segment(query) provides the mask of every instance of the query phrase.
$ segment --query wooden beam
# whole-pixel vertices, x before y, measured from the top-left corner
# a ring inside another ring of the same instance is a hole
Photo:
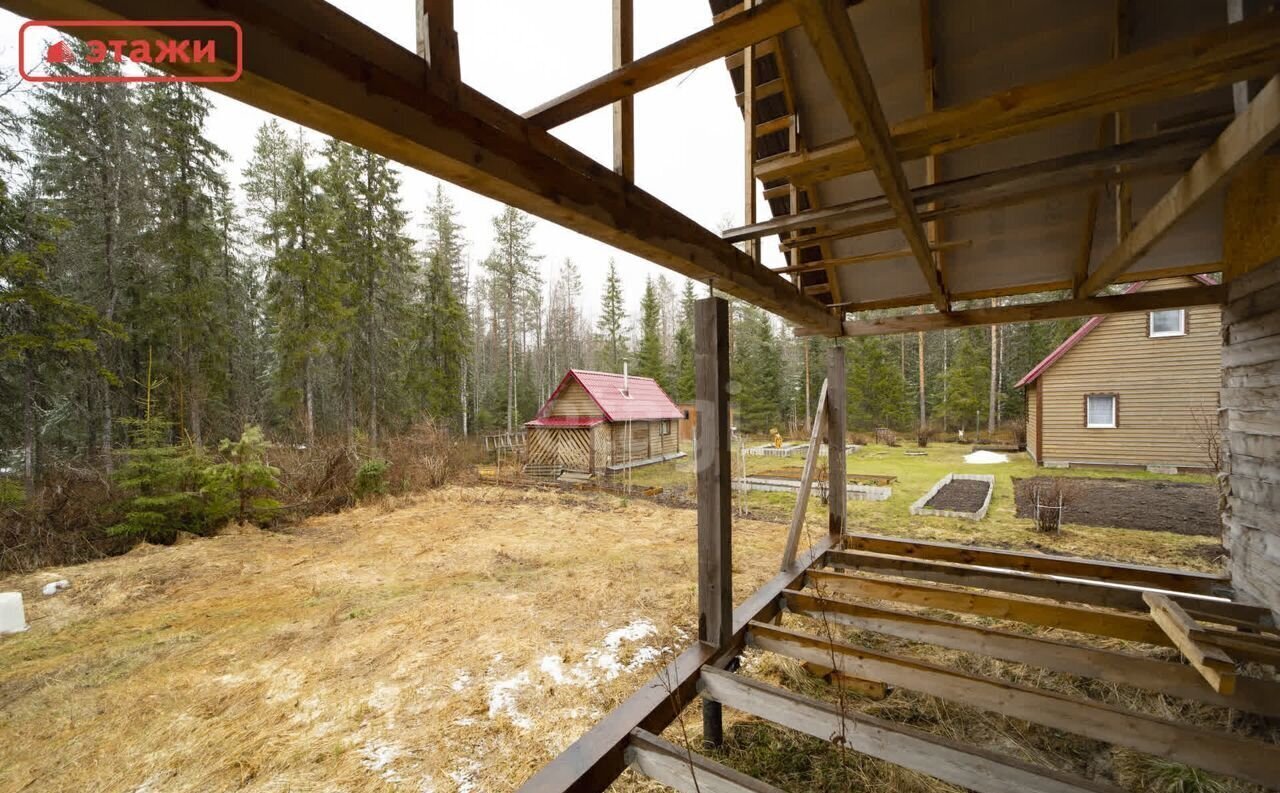
[[[458,41],[454,25],[453,0],[420,0],[421,4],[417,17],[417,44],[419,56],[426,59],[430,65],[432,76],[446,95],[454,97],[461,82]]]
[[[1280,778],[1280,746],[1189,726],[1050,691],[968,674],[960,671],[843,642],[833,642],[800,632],[757,622],[751,624],[747,638],[750,645],[803,662],[834,665],[839,671],[928,694],[936,697],[1110,743],[1266,786]]]
[[[1088,276],[1089,268],[1092,258],[1098,215],[1104,186],[1100,186],[1089,193],[1081,236],[1081,245],[1074,264],[1071,287],[1074,290],[1080,286]],[[1097,148],[1104,148],[1108,127],[1108,119],[1104,117],[1099,123]]]
[[[1024,793],[1035,790],[1049,793],[1116,791],[1110,786],[1034,765],[866,714],[850,707],[842,711],[830,703],[818,701],[739,675],[712,668],[705,668],[699,684],[703,692],[730,707],[816,738],[829,741],[840,740],[845,748],[939,779],[961,788],[989,793]]]
[[[626,762],[644,775],[681,793],[784,793],[781,790],[712,760],[692,750],[680,747],[642,729],[633,731],[625,753]]]
[[[1247,110],[1236,118],[1191,168],[1144,216],[1133,229],[1081,286],[1078,295],[1092,294],[1111,283],[1114,277],[1130,268],[1182,218],[1198,206],[1216,188],[1223,184],[1244,165],[1261,155],[1280,138],[1280,75],[1271,79],[1250,104]]]
[[[742,106],[743,118],[743,176],[744,224],[754,224],[757,216],[755,166],[758,140],[755,133],[756,121],[756,63],[754,43],[750,43],[743,51],[743,102]],[[757,264],[760,260],[760,250],[758,242],[752,241],[746,244],[746,252]],[[754,0],[744,0],[743,5],[745,11],[749,11],[754,4]]]
[[[1280,716],[1280,683],[1243,676],[1237,678],[1237,688],[1233,695],[1222,695],[1207,686],[1197,671],[1185,665],[1033,635],[932,618],[921,614],[849,602],[828,597],[818,598],[803,592],[789,591],[783,593],[787,609],[798,615],[863,630],[1033,666],[1065,674],[1096,679],[1223,707],[1240,709],[1269,716]]]
[[[560,125],[732,53],[741,51],[748,45],[779,34],[799,23],[787,0],[765,0],[748,12],[737,14],[612,71],[527,112],[524,117],[537,126],[549,129]]]
[[[237,22],[243,32],[243,73],[238,81],[210,84],[214,90],[564,226],[691,277],[716,280],[717,287],[801,324],[833,325],[835,320],[821,305],[798,294],[788,281],[751,262],[741,251],[576,150],[463,84],[455,100],[441,94],[426,61],[321,0],[283,0],[267,4],[250,0],[173,0],[165,5],[164,15],[179,19],[217,19]],[[1,0],[0,5],[26,18],[146,19],[157,11],[154,0]],[[104,40],[164,34],[106,23],[67,30],[76,35]],[[233,65],[222,59],[212,63],[157,63],[178,74],[228,74]],[[232,31],[212,33],[219,54],[236,52]]]
[[[1236,689],[1235,664],[1225,651],[1217,647],[1200,643],[1199,639],[1207,637],[1207,632],[1193,619],[1184,612],[1179,604],[1162,594],[1146,591],[1143,598],[1149,606],[1151,616],[1188,661],[1217,693],[1231,695]]]
[[[857,35],[841,0],[792,0],[793,5],[862,148],[913,254],[936,307],[941,311],[949,310],[949,301],[915,205]]]
[[[772,119],[757,123],[755,127],[755,137],[761,137],[778,132],[783,132],[788,130],[792,126],[795,117],[790,114],[784,114]]]
[[[621,98],[613,104],[613,148],[614,170],[630,183],[635,181],[634,97],[629,95]],[[612,57],[615,72],[624,68],[634,61],[634,0],[612,0]]]
[[[1145,49],[1053,80],[1018,86],[984,98],[906,120],[893,127],[893,144],[902,160],[917,159],[931,153],[940,154],[1084,118],[1095,118],[1112,112],[1233,83],[1242,78],[1271,76],[1280,62],[1280,12],[1272,12]],[[785,155],[760,164],[758,174],[762,180],[792,179],[803,181],[819,181],[870,169],[872,160],[854,137],[794,155]]]
[[[726,647],[732,634],[732,581],[731,470],[728,389],[729,372],[728,303],[724,298],[710,297],[696,301],[694,309],[695,333],[695,388],[698,404],[696,436],[698,466],[696,483],[698,530],[698,638],[714,647]]]
[[[1219,305],[1225,301],[1225,285],[1214,285],[1154,291],[1140,291],[1129,294],[1069,299],[1056,301],[971,309],[946,313],[914,314],[871,319],[845,321],[843,328],[843,336],[886,335],[953,328],[994,325],[1113,314],[1139,312],[1206,305]],[[796,335],[819,335],[804,329],[797,329]]]
[[[821,445],[826,434],[827,418],[828,381],[824,380],[820,390],[810,436],[810,443],[801,475],[796,501],[781,563],[781,570],[786,571],[793,567],[807,510],[812,482],[816,472]]]
[[[823,260],[773,269],[776,273],[794,273],[807,272],[859,264],[913,257],[913,252],[909,249],[898,249]],[[935,251],[949,250],[972,245],[972,240],[962,240],[938,244],[930,246]],[[800,248],[790,248],[792,252]]]
[[[847,526],[846,421],[847,410],[846,391],[846,361],[844,348],[836,344],[828,352],[827,397],[826,407],[828,460],[828,500],[829,536],[838,544]]]

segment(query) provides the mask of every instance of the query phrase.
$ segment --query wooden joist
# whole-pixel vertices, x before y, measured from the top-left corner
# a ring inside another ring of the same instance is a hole
[[[896,249],[844,257],[840,257],[778,268],[774,268],[774,272],[783,273],[799,273],[873,262],[913,257],[914,253],[909,249]],[[969,246],[973,243],[970,239],[931,245],[931,249],[936,252]]]
[[[525,118],[543,129],[553,128],[700,66],[742,50],[749,45],[778,34],[798,24],[795,14],[787,0],[765,0],[753,9],[737,14],[601,76],[526,113]]]
[[[1232,694],[1236,686],[1235,664],[1223,649],[1207,644],[1202,644],[1199,640],[1207,637],[1207,632],[1181,609],[1180,605],[1161,593],[1146,592],[1143,596],[1150,609],[1151,616],[1188,661],[1204,678],[1215,691],[1222,694]]]
[[[843,642],[830,642],[816,636],[755,621],[748,627],[747,644],[803,662],[832,665],[840,672],[912,690],[965,705],[1119,745],[1184,764],[1266,785],[1280,778],[1280,746],[1193,727],[1054,692],[980,676],[910,658],[902,657]]]
[[[949,300],[901,164],[858,38],[842,2],[831,0],[792,0],[793,6],[859,142],[860,147],[878,181],[913,254],[935,306],[941,311],[949,310]]]
[[[1280,11],[1250,17],[1238,23],[1140,50],[1056,79],[1015,87],[991,96],[906,120],[893,127],[893,144],[903,161],[948,152],[1083,118],[1094,118],[1120,110],[1232,83],[1242,78],[1271,76],[1280,62]],[[759,175],[764,180],[819,181],[870,169],[871,158],[854,137],[798,154],[780,156],[760,164]]]
[[[790,590],[784,593],[787,609],[795,614],[852,628],[940,646],[1086,678],[1092,678],[1218,706],[1239,709],[1275,717],[1280,715],[1280,683],[1243,676],[1237,677],[1237,686],[1233,695],[1223,695],[1208,687],[1198,672],[1189,666],[1050,638],[933,618],[916,613],[850,602],[834,598],[819,598],[805,592]]]
[[[1226,129],[1217,140],[1144,216],[1079,288],[1077,296],[1089,295],[1111,283],[1114,277],[1127,270],[1168,233],[1177,222],[1197,207],[1217,188],[1222,185],[1243,166],[1261,155],[1280,138],[1280,75],[1272,78],[1246,109]]]
[[[816,471],[822,443],[826,436],[827,416],[828,381],[824,380],[820,389],[804,466],[802,470],[796,501],[781,563],[781,571],[788,571],[794,564],[807,509],[812,484]]]
[[[872,716],[850,708],[842,712],[831,704],[806,697],[738,675],[712,668],[705,668],[699,684],[703,694],[727,706],[822,740],[842,740],[845,748],[929,775],[960,787],[986,793],[1024,793],[1031,790],[1052,793],[1114,791],[1112,787],[1024,762]]]
[[[1225,299],[1225,285],[1207,285],[1203,286],[1153,291],[1138,291],[1129,294],[1089,297],[1043,302],[970,309],[943,313],[912,314],[843,322],[842,333],[846,336],[887,335],[954,328],[1027,322],[1123,313],[1145,312],[1157,310],[1221,304]],[[821,335],[810,329],[798,328],[796,336]]]
[[[643,729],[636,729],[632,733],[624,755],[627,763],[646,776],[681,793],[784,793],[781,790],[690,750],[671,743]]]
[[[635,182],[635,115],[634,98],[628,95],[621,98],[613,104],[613,152],[614,170],[627,181]],[[614,71],[623,69],[633,62],[634,46],[634,0],[612,0],[612,52]]]

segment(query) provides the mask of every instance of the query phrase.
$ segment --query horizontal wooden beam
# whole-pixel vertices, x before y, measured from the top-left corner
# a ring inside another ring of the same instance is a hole
[[[553,128],[698,67],[741,50],[750,45],[779,34],[798,24],[796,15],[788,0],[765,0],[754,8],[732,16],[597,78],[531,110],[524,116],[532,123],[545,129]]]
[[[1029,791],[1064,793],[1115,791],[1113,787],[1018,760],[866,714],[852,708],[842,711],[833,705],[806,697],[742,676],[707,667],[703,672],[700,683],[703,695],[734,709],[822,740],[841,740],[844,748],[931,776],[962,788],[987,793],[1025,793]]]
[[[689,749],[678,746],[642,729],[636,729],[632,734],[625,752],[626,761],[642,774],[681,793],[784,793],[780,789],[737,771]]]
[[[1218,305],[1225,302],[1226,292],[1223,284],[1165,290],[1133,292],[1129,294],[1080,298],[1046,302],[971,309],[946,313],[917,314],[848,321],[843,324],[843,336],[887,335],[954,328],[995,325],[1114,314],[1140,312],[1207,305]],[[819,335],[805,329],[797,329],[797,335]]]
[[[716,287],[803,325],[838,325],[822,305],[798,294],[792,283],[758,264],[714,234],[588,157],[471,88],[460,84],[455,97],[438,84],[428,63],[322,0],[284,0],[267,4],[253,0],[173,0],[162,5],[154,0],[1,0],[0,5],[27,18],[149,19],[162,14],[165,18],[230,20],[243,30],[243,74],[237,81],[209,84],[212,89],[572,229],[700,281],[714,279]],[[146,37],[146,30],[114,27],[108,22],[101,26],[69,28],[71,34],[105,39]],[[163,63],[178,74],[224,73],[232,66],[221,59],[214,64]],[[213,34],[218,55],[237,51],[231,32]]]
[[[829,267],[836,268],[851,265],[906,258],[910,258],[915,254],[909,249],[895,249],[845,257],[841,257],[772,269],[776,273],[798,273],[823,270]],[[955,240],[930,246],[934,252],[971,246],[973,240]]]
[[[1094,118],[1112,112],[1233,83],[1239,79],[1270,76],[1280,64],[1280,12],[1269,12],[1229,25],[1154,46],[1052,80],[1014,87],[991,96],[906,120],[892,127],[893,141],[901,159],[908,160],[952,151],[1083,118]],[[759,176],[764,181],[783,179],[809,183],[869,169],[870,160],[857,139],[849,138],[796,154],[783,154],[760,163]]]
[[[1262,154],[1280,138],[1280,75],[1270,80],[1242,113],[1226,129],[1216,141],[1143,217],[1078,289],[1077,296],[1093,294],[1113,281],[1116,276],[1127,270],[1168,233],[1184,217],[1191,212],[1242,167]]]
[[[1243,676],[1237,678],[1237,688],[1233,695],[1222,695],[1207,686],[1197,671],[1185,665],[1045,637],[938,619],[921,614],[851,602],[829,597],[820,598],[804,592],[788,591],[783,594],[789,611],[805,617],[918,642],[927,643],[1085,678],[1092,678],[1222,707],[1240,709],[1269,716],[1280,716],[1280,683]]]
[[[1099,740],[1266,786],[1280,778],[1280,746],[1172,722],[1101,703],[964,672],[847,643],[829,641],[812,635],[758,622],[751,625],[746,640],[752,646],[803,662],[832,665],[840,672],[901,687],[965,705]]]

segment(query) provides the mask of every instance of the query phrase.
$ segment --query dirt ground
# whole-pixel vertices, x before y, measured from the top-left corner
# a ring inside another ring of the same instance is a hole
[[[1063,517],[1063,524],[1069,524],[1158,531],[1200,536],[1218,536],[1220,530],[1216,491],[1212,486],[1192,483],[1145,480],[1071,478],[1070,490]],[[1034,486],[1050,481],[1050,476],[1014,480],[1018,517],[1031,518],[1034,513]]]
[[[308,522],[288,533],[245,532],[166,547],[143,546],[127,556],[0,580],[0,590],[19,589],[27,600],[30,632],[0,639],[0,791],[378,791],[509,791],[598,720],[690,640],[694,627],[696,513],[638,501],[492,488],[452,488],[393,506],[364,508]],[[735,600],[739,602],[775,571],[786,527],[742,521],[735,523]],[[41,585],[64,577],[72,588],[49,598],[39,594]]]
[[[941,489],[927,502],[925,506],[932,509],[968,512],[975,512],[981,508],[991,485],[985,481],[954,479]]]

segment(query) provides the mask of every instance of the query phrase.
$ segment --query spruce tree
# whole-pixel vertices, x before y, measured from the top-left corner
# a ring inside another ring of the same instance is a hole
[[[211,502],[209,510],[211,520],[218,522],[230,519],[239,523],[252,522],[263,522],[275,516],[282,504],[270,495],[279,489],[279,470],[266,462],[267,443],[260,427],[252,425],[245,427],[238,441],[223,440],[218,449],[224,461],[213,465],[203,471],[201,493]]]
[[[603,337],[603,352],[600,368],[606,371],[620,372],[627,353],[623,329],[626,317],[621,283],[614,260],[610,258],[603,292],[598,327]]]
[[[493,219],[495,249],[484,262],[499,311],[495,318],[499,324],[498,331],[504,350],[506,364],[504,373],[505,401],[503,408],[506,430],[513,431],[518,415],[518,385],[517,352],[528,315],[527,310],[531,295],[537,295],[537,262],[542,258],[533,253],[532,240],[534,221],[528,216],[509,205]]]
[[[781,424],[781,407],[782,387],[780,355],[771,320],[764,310],[747,303],[736,307],[733,329],[731,371],[732,381],[736,385],[735,404],[735,423],[745,432],[762,433]]]
[[[456,218],[457,213],[442,185],[438,185],[434,203],[428,209],[425,265],[419,278],[415,310],[416,322],[413,332],[413,351],[405,374],[417,409],[452,426],[458,426],[467,407],[464,393],[468,326],[465,306],[458,288],[460,271],[464,277],[462,229]]]
[[[661,335],[661,312],[656,288],[652,279],[646,279],[646,286],[641,303],[641,336],[637,358],[637,374],[657,380],[664,389],[669,388]]]

